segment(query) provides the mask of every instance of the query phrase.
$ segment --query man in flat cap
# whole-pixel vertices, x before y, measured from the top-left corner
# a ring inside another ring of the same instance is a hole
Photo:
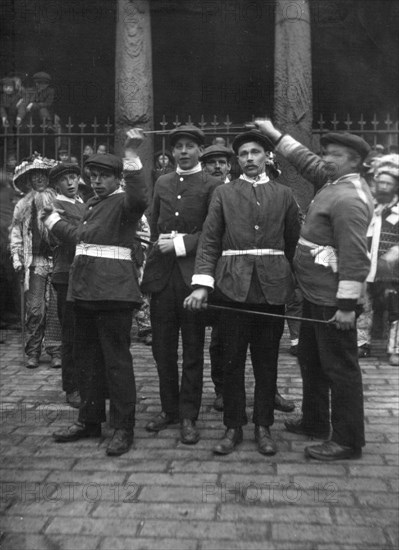
[[[212,145],[205,148],[200,158],[204,170],[211,175],[221,179],[222,183],[226,183],[230,181],[229,175],[231,168],[230,160],[233,155],[233,151],[225,146],[217,144],[216,145]]]
[[[73,303],[67,300],[69,272],[75,253],[75,245],[58,241],[53,250],[53,268],[52,283],[57,293],[57,302],[58,316],[62,331],[62,350],[61,354],[62,380],[62,387],[66,394],[66,402],[73,407],[79,408],[80,400],[78,389],[78,377],[73,354],[74,336],[74,312]],[[58,211],[62,219],[76,226],[79,225],[85,209],[83,202],[78,196],[80,169],[77,165],[65,163],[59,163],[50,170],[49,177],[50,185],[57,193],[53,205]]]
[[[106,451],[108,455],[120,455],[127,452],[132,444],[135,415],[136,389],[131,355],[129,349],[133,310],[140,307],[142,299],[137,279],[137,269],[132,259],[133,248],[137,225],[147,205],[146,184],[139,158],[124,161],[111,154],[94,154],[84,163],[90,169],[90,178],[95,194],[85,205],[84,214],[78,226],[63,219],[59,213],[53,211],[47,218],[46,225],[59,240],[77,246],[70,273],[68,299],[75,301],[75,338],[74,355],[79,375],[79,391],[81,399],[78,422],[69,427],[54,434],[56,442],[68,442],[80,439],[101,436],[101,423],[105,421],[105,397],[110,396],[110,423],[115,431]],[[134,144],[140,141],[133,129],[128,134]],[[123,171],[125,182],[125,191],[119,187]]]
[[[274,127],[270,119],[259,119],[254,122],[262,133],[274,142],[277,152],[283,155],[308,181],[312,182],[317,192],[310,206],[302,229],[294,262],[296,276],[304,297],[303,317],[331,322],[325,325],[307,322],[301,324],[298,353],[303,383],[302,419],[284,423],[289,431],[310,436],[327,438],[330,431],[329,392],[331,389],[331,413],[332,433],[330,439],[321,444],[306,447],[305,454],[311,458],[327,461],[359,457],[365,444],[362,377],[358,361],[356,334],[356,314],[370,265],[367,253],[367,230],[373,214],[373,200],[367,184],[359,174],[363,162],[370,151],[369,145],[360,137],[346,133],[329,133],[321,137],[322,154],[320,158],[288,135],[284,135]]]
[[[151,240],[156,242],[148,257],[141,288],[146,293],[151,293],[151,321],[153,333],[153,354],[158,370],[162,411],[146,425],[148,431],[157,432],[180,420],[181,430],[181,441],[186,444],[196,444],[200,437],[196,425],[201,403],[203,371],[203,355],[205,327],[201,316],[192,314],[183,308],[183,301],[190,292],[190,284],[199,237],[205,220],[213,191],[222,182],[202,170],[199,159],[203,149],[204,133],[194,126],[181,126],[170,133],[170,142],[177,167],[173,172],[160,176],[155,185],[151,221]],[[178,345],[180,330],[182,335],[183,357],[181,382],[179,390]]]
[[[36,89],[32,101],[27,105],[26,110],[32,114],[32,116],[38,116],[41,124],[43,121],[47,126],[51,127],[54,113],[53,107],[55,92],[54,88],[50,86],[51,78],[49,74],[45,72],[38,72],[32,76]]]
[[[278,450],[269,430],[274,421],[274,412],[279,344],[284,328],[284,320],[254,314],[242,313],[240,309],[250,310],[256,313],[284,315],[285,306],[294,289],[294,281],[291,266],[299,234],[299,211],[291,190],[275,181],[267,166],[272,145],[266,136],[255,129],[238,135],[232,144],[243,174],[237,179],[215,190],[198,248],[192,285],[195,289],[185,301],[185,307],[189,310],[200,310],[206,303],[210,292],[215,289],[218,294],[218,300],[233,308],[222,312],[219,325],[223,346],[223,390],[225,435],[213,450],[218,454],[230,454],[243,439],[242,427],[247,423],[245,389],[245,369],[247,350],[249,345],[255,380],[253,421],[255,425],[255,437],[259,452],[265,455],[273,455]]]

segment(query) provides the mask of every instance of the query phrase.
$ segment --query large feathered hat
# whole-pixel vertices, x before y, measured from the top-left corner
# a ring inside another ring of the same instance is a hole
[[[51,168],[57,164],[57,161],[43,157],[39,153],[35,152],[32,156],[28,158],[23,160],[18,166],[16,166],[13,178],[13,186],[17,191],[25,193],[29,191],[27,174],[33,170],[41,170],[47,173],[49,172]]]

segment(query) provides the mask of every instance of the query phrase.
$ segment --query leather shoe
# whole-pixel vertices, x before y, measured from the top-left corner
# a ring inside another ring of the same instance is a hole
[[[274,409],[283,412],[293,412],[295,408],[295,404],[292,400],[287,400],[280,395],[278,391],[276,391],[274,405]]]
[[[111,440],[106,449],[106,454],[110,456],[119,456],[129,451],[133,441],[133,431],[128,431],[125,429],[116,429]]]
[[[66,394],[66,401],[71,407],[76,408],[80,408],[81,401],[79,392],[76,390],[74,391]]]
[[[53,433],[53,437],[56,442],[71,442],[76,441],[80,439],[87,438],[94,438],[101,437],[101,424],[96,424],[80,423],[78,422],[73,424],[67,428]]]
[[[52,356],[50,364],[51,368],[61,368],[62,366],[62,361],[60,356],[56,355],[55,355],[53,356]]]
[[[290,355],[295,356],[295,358],[298,354],[298,345],[291,345],[289,351]]]
[[[391,354],[389,360],[389,364],[392,366],[399,366],[399,354]]]
[[[200,437],[199,431],[197,429],[195,425],[195,421],[188,419],[184,419],[181,423],[180,431],[181,437],[181,442],[185,444],[195,444],[199,441]]]
[[[215,410],[220,412],[223,411],[223,398],[222,394],[217,394],[215,400],[214,398],[213,407]]]
[[[270,433],[270,429],[266,426],[255,426],[255,440],[257,443],[259,452],[264,455],[272,455],[276,454],[277,450],[276,444],[272,438]]]
[[[360,458],[362,454],[361,448],[356,448],[345,446],[340,445],[333,441],[326,441],[319,445],[310,446],[305,448],[305,455],[306,457],[324,461],[331,461],[343,459],[353,459]]]
[[[223,437],[218,444],[214,447],[213,452],[216,454],[226,455],[231,453],[237,445],[241,443],[243,439],[243,434],[242,427],[238,427],[236,428],[228,428],[225,432]]]
[[[158,415],[148,422],[146,426],[146,430],[150,432],[158,432],[162,430],[167,428],[170,424],[174,424],[178,423],[178,419],[172,417],[163,411]]]
[[[27,367],[25,368],[31,369],[38,368],[39,366],[39,357],[36,355],[31,355],[30,357],[29,355],[25,365]]]
[[[308,426],[303,423],[303,419],[301,418],[294,420],[288,420],[284,422],[285,427],[289,432],[301,435],[305,435],[310,437],[314,437],[322,439],[328,439],[330,432],[329,427],[323,428],[317,428]]]

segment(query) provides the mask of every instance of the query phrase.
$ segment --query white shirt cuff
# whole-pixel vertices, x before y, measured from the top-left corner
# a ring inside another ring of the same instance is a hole
[[[191,285],[194,286],[202,286],[214,289],[214,284],[215,280],[212,276],[206,275],[196,274],[198,275],[193,275]]]
[[[123,170],[126,171],[136,171],[141,170],[143,166],[140,158],[138,156],[134,158],[123,158]]]
[[[348,299],[357,300],[362,296],[364,288],[364,283],[356,281],[344,280],[339,281],[337,295],[336,294],[337,299]]]
[[[290,153],[295,149],[300,146],[302,145],[292,137],[289,135],[284,135],[281,139],[277,146],[275,150],[284,156],[284,157]]]
[[[48,230],[51,230],[56,223],[62,219],[58,212],[54,212],[48,216],[44,221],[44,223]]]
[[[173,242],[175,250],[176,256],[178,257],[182,257],[187,255],[186,251],[183,237],[184,237],[183,233],[182,235],[179,235],[174,238],[173,237]]]

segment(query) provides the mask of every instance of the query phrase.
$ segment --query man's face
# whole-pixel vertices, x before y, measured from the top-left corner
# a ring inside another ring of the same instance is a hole
[[[203,164],[206,172],[215,177],[219,177],[222,181],[226,181],[225,180],[229,172],[230,172],[231,166],[228,161],[226,156],[222,155],[216,155],[206,159]]]
[[[79,179],[78,175],[74,173],[70,173],[62,176],[58,181],[56,187],[58,192],[63,195],[69,198],[75,198],[78,189]]]
[[[244,174],[249,177],[254,178],[265,171],[265,165],[267,158],[267,153],[261,145],[255,142],[248,142],[241,145],[238,151],[238,162]]]
[[[336,179],[344,175],[358,171],[358,164],[359,160],[356,156],[356,152],[351,149],[339,144],[329,143],[322,152],[322,157],[326,164],[326,168],[329,175],[332,179]]]
[[[94,191],[99,198],[104,198],[115,191],[119,188],[119,180],[114,173],[108,170],[101,168],[96,168],[92,167],[94,168],[90,168],[90,179],[92,187]]]
[[[202,146],[198,145],[195,141],[188,137],[180,137],[174,146],[172,153],[175,160],[179,167],[183,170],[189,170],[198,164],[200,155],[201,155],[203,148]]]
[[[31,185],[33,190],[40,192],[43,192],[48,186],[48,182],[49,182],[47,173],[45,171],[41,170],[32,170],[29,174],[29,181]]]
[[[59,160],[62,162],[68,162],[69,159],[68,152],[67,150],[60,150],[58,154]]]
[[[393,177],[388,174],[383,173],[375,178],[375,196],[379,204],[388,204],[392,201],[394,197],[398,192],[399,182]]]

